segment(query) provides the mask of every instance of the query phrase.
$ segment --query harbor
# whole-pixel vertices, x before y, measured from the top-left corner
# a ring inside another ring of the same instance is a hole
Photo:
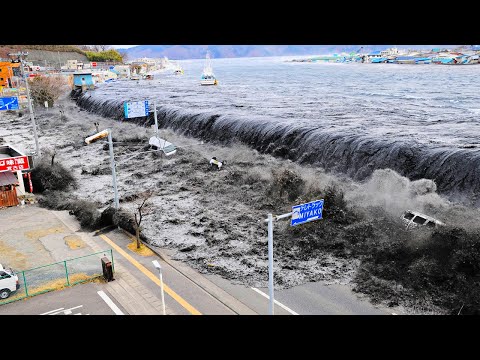
[[[479,64],[480,50],[480,46],[464,46],[455,49],[439,48],[435,48],[427,50],[418,50],[400,49],[396,47],[368,52],[364,52],[362,47],[353,52],[309,57],[305,58],[290,60],[293,62],[306,62],[351,63],[349,62],[380,64],[378,63],[399,64],[424,64],[447,65],[466,65]]]

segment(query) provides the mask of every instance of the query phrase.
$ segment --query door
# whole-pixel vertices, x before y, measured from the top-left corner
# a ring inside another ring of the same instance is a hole
[[[12,188],[9,190],[0,190],[0,207],[4,207],[17,206],[18,204],[18,200],[16,191],[14,187],[10,187]]]

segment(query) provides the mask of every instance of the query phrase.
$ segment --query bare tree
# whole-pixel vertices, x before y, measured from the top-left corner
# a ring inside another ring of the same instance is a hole
[[[150,190],[141,194],[138,198],[138,200],[135,206],[134,218],[135,220],[136,242],[136,248],[139,249],[140,247],[140,240],[141,224],[144,217],[153,213],[153,209],[151,205],[148,201],[153,194]]]
[[[98,45],[101,50],[99,51],[106,51],[112,48],[111,47],[110,45]]]
[[[62,76],[40,76],[32,79],[32,81],[28,80],[30,84],[30,92],[34,102],[42,106],[46,100],[51,108],[54,103],[67,89],[67,84],[65,78]]]
[[[122,58],[122,62],[124,62],[128,60],[128,54],[126,50],[122,50],[118,51],[118,52]]]

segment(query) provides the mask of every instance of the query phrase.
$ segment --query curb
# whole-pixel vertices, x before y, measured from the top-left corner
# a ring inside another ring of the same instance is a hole
[[[203,285],[197,281],[180,269],[177,265],[173,263],[169,256],[165,254],[160,250],[140,240],[142,243],[175,270],[203,290],[237,315],[259,315],[251,309],[246,305],[239,300],[235,298],[224,290],[212,283],[212,284],[237,302],[242,305],[231,304],[227,301],[219,297],[219,295],[214,293],[204,285]],[[136,239],[134,235],[130,233],[126,230],[120,227],[119,227],[128,237],[132,239]]]

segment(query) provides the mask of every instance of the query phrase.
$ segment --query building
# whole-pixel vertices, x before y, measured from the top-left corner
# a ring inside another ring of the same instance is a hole
[[[5,62],[0,62],[0,87],[11,88],[16,87],[15,78],[21,77],[21,72],[20,63]]]
[[[18,205],[18,200],[17,196],[24,196],[26,193],[23,178],[23,172],[30,177],[30,168],[32,167],[33,161],[32,157],[22,153],[18,150],[9,145],[0,146],[0,206],[14,206]]]
[[[130,66],[126,65],[116,65],[112,71],[116,73],[119,79],[120,78],[129,78],[131,74]]]
[[[81,88],[83,92],[84,91],[88,89],[94,89],[95,85],[95,83],[91,72],[89,71],[78,71],[80,72],[75,72],[73,75],[73,89],[76,89]]]
[[[19,204],[18,199],[16,188],[19,184],[18,180],[14,173],[10,171],[0,171],[0,208],[5,207],[16,206]]]
[[[67,60],[67,62],[65,66],[61,66],[61,69],[64,70],[81,70],[83,69],[85,65],[84,63],[77,60]]]

